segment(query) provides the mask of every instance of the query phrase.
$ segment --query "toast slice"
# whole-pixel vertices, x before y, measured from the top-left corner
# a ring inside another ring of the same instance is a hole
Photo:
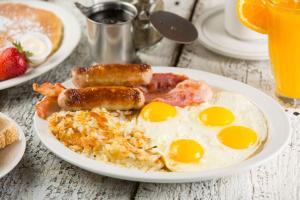
[[[0,118],[0,149],[2,149],[11,144],[19,140],[19,138],[16,127],[8,120],[4,118]]]

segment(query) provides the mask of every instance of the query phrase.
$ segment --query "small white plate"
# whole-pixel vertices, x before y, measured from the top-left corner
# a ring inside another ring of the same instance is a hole
[[[269,123],[269,133],[265,146],[261,152],[247,160],[235,165],[229,167],[199,172],[189,172],[185,173],[171,172],[146,172],[124,168],[91,159],[74,152],[66,147],[55,138],[48,129],[47,121],[40,118],[35,114],[34,119],[34,125],[36,133],[44,145],[51,151],[61,158],[79,167],[98,174],[112,177],[122,179],[145,182],[158,182],[165,183],[188,182],[193,182],[207,179],[218,178],[238,173],[252,168],[263,163],[278,154],[282,148],[286,145],[289,140],[290,134],[290,127],[289,122],[282,107],[273,99],[262,92],[250,86],[234,80],[224,77],[202,71],[183,68],[167,67],[153,67],[154,72],[171,72],[180,74],[184,74],[193,79],[206,81],[209,85],[244,95],[257,105],[264,113]],[[73,87],[70,80],[63,83],[67,87]]]
[[[62,62],[69,56],[80,41],[81,33],[80,25],[75,16],[65,9],[64,8],[49,2],[30,0],[15,0],[13,1],[1,1],[0,3],[21,3],[30,5],[30,6],[48,10],[54,13],[59,17],[63,24],[64,33],[63,34],[63,38],[60,46],[58,50],[54,54],[50,56],[46,62],[38,66],[39,67],[29,69],[26,73],[18,77],[17,77],[3,81],[0,81],[0,90],[6,89],[20,84],[32,79],[54,68]]]
[[[224,21],[224,6],[222,5],[211,9],[204,11],[199,18],[199,22],[197,26],[199,33],[199,40],[202,45],[208,49],[212,51],[222,55],[239,59],[254,60],[269,60],[268,49],[268,44],[267,39],[253,40],[241,40],[232,36],[225,30]]]
[[[18,125],[16,122],[6,115],[2,113],[0,113],[0,117],[8,120],[14,124],[17,129],[19,136],[19,140],[8,146],[3,149],[0,149],[0,179],[12,170],[20,161],[24,154],[26,146],[26,141],[25,136],[22,130]]]

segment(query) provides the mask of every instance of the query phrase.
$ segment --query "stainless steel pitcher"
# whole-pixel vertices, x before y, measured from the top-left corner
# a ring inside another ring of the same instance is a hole
[[[136,51],[134,41],[134,27],[133,22],[136,17],[138,13],[136,7],[131,4],[126,2],[116,1],[108,1],[106,2],[101,2],[96,4],[91,7],[85,7],[78,3],[75,3],[78,8],[84,13],[87,18],[87,33],[90,50],[90,54],[95,61],[99,63],[115,63],[116,61],[119,63],[130,63],[135,59],[136,55]],[[91,15],[100,12],[110,9],[116,9],[121,10],[127,13],[131,17],[125,21],[113,23],[105,22],[101,22],[91,19]]]
[[[136,7],[138,12],[137,16],[134,21],[135,36],[134,40],[136,49],[142,49],[150,46],[155,44],[160,41],[163,37],[151,24],[150,19],[150,15],[155,12],[158,11],[164,10],[164,4],[163,0],[118,0],[121,1],[130,3]],[[94,5],[100,2],[108,1],[106,0],[93,0]]]
[[[187,20],[173,13],[165,11],[159,11],[163,5],[162,0],[138,0],[108,1],[106,0],[95,4],[90,7],[86,7],[77,2],[75,4],[87,18],[87,32],[91,55],[96,62],[101,63],[127,63],[134,62],[136,57],[136,50],[139,49],[150,46],[160,41],[163,36],[177,43],[188,44],[196,40],[198,36],[197,30],[193,24]],[[104,16],[104,12],[106,17],[93,19],[93,15],[100,16]],[[121,21],[119,19],[119,15],[122,16],[130,15],[124,19],[120,17]],[[128,14],[123,15],[124,12]]]

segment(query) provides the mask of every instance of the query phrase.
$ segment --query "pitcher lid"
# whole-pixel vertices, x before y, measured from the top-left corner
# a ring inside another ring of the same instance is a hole
[[[155,11],[157,12],[153,12],[150,16],[150,20],[151,24],[155,27],[155,29],[165,37],[173,41],[180,43],[186,44],[191,43],[197,39],[198,37],[198,32],[196,28],[191,22],[184,18],[180,16],[170,12],[164,11]]]

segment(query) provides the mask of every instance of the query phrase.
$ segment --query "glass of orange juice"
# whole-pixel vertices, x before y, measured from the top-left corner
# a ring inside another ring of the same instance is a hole
[[[300,0],[238,0],[238,14],[241,21],[250,28],[259,32],[268,34],[270,60],[272,67],[276,85],[276,93],[278,97],[286,103],[294,105],[300,105]],[[254,16],[256,12],[258,16]]]

